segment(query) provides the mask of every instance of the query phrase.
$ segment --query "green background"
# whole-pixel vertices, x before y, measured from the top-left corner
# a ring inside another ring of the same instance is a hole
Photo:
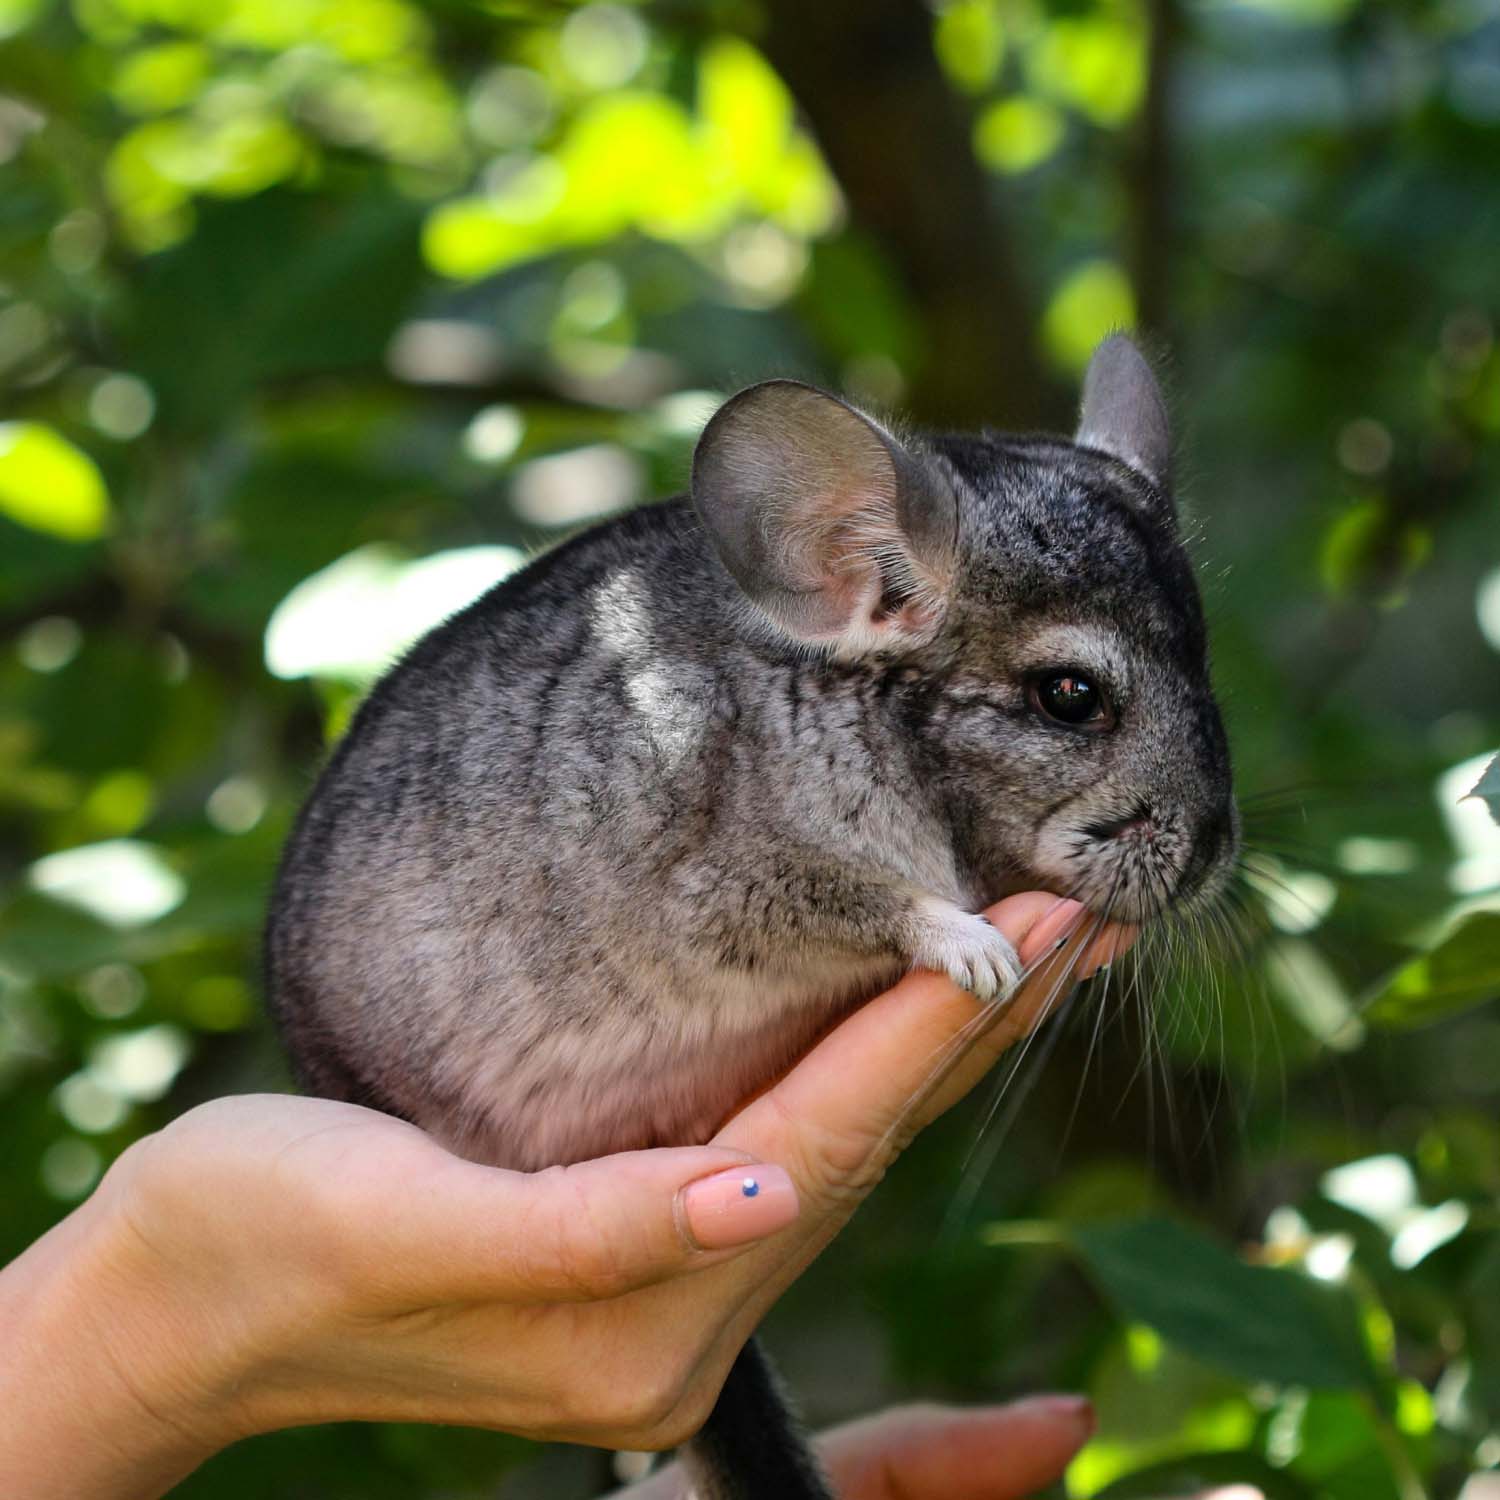
[[[1090,1391],[1102,1428],[1068,1476],[1069,1494],[1169,1495],[1235,1477],[1278,1497],[1449,1498],[1500,1455],[1500,832],[1468,792],[1500,739],[1500,353],[1500,10],[1487,0],[785,0],[571,5],[331,0],[0,0],[0,1254],[14,1253],[82,1197],[125,1144],[204,1097],[284,1083],[258,1004],[255,943],[268,877],[292,810],[371,675],[416,630],[589,517],[673,492],[713,401],[761,375],[801,375],[928,424],[1067,427],[1080,367],[1102,332],[1136,325],[1163,357],[1182,436],[1180,469],[1247,817],[1246,871],[1232,914],[1154,944],[1138,971],[1093,984],[993,1090],[928,1134],[770,1322],[769,1340],[819,1423],[913,1394],[975,1400],[1050,1386]],[[598,1493],[607,1461],[482,1433],[348,1426],[245,1443],[183,1486],[185,1496],[446,1496]]]

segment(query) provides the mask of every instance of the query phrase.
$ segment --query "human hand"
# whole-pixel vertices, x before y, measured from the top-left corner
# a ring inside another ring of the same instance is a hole
[[[933,1405],[899,1407],[846,1424],[820,1435],[813,1444],[841,1500],[1023,1500],[1057,1479],[1094,1429],[1089,1402],[1076,1396],[1043,1395],[1000,1406],[963,1409]],[[686,1477],[675,1463],[642,1482],[618,1493],[617,1500],[684,1500]]]
[[[222,1100],[194,1111],[123,1155],[91,1200],[0,1276],[0,1316],[22,1358],[10,1362],[0,1399],[0,1465],[21,1497],[151,1497],[231,1440],[277,1427],[345,1419],[433,1421],[499,1428],[532,1436],[636,1448],[672,1446],[700,1426],[738,1349],[766,1308],[847,1219],[912,1131],[954,1100],[1051,1003],[1068,968],[1086,972],[1129,936],[1116,931],[1051,952],[1078,915],[1076,905],[1034,892],[1004,901],[989,914],[1028,960],[1051,959],[1007,1008],[985,1011],[939,976],[916,973],[854,1014],[786,1077],[733,1118],[707,1147],[632,1153],[532,1175],[461,1162],[415,1128],[370,1111],[327,1101],[261,1096]],[[994,1025],[970,1052],[952,1045],[978,1015]],[[763,1189],[753,1201],[736,1190],[750,1167]],[[704,1180],[730,1169],[729,1188]]]

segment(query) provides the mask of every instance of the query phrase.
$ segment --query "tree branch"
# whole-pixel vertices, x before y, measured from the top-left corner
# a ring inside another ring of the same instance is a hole
[[[1137,297],[1139,326],[1143,331],[1170,342],[1173,334],[1170,291],[1175,230],[1173,219],[1172,100],[1175,76],[1175,62],[1182,21],[1177,0],[1146,0],[1149,31],[1145,99],[1126,173],[1130,193],[1129,268]]]

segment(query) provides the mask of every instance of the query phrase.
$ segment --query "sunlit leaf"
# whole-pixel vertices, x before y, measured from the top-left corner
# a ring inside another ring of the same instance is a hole
[[[1250,1486],[1267,1500],[1313,1500],[1313,1491],[1288,1472],[1274,1468],[1253,1451],[1199,1453],[1166,1461],[1135,1471],[1094,1493],[1096,1500],[1171,1500],[1171,1496],[1194,1500],[1223,1488],[1239,1495],[1238,1486]]]
[[[793,104],[785,85],[757,51],[741,40],[725,37],[716,40],[705,47],[699,59],[698,111],[704,130],[709,133],[729,170],[748,185],[759,190],[778,172],[793,124]]]
[[[1100,126],[1119,126],[1135,112],[1143,95],[1145,80],[1145,29],[1138,14],[1102,12],[1091,16],[1066,16],[1052,21],[1028,55],[1029,72],[1034,85],[1042,92],[1077,109]]]
[[[0,38],[12,36],[24,29],[47,7],[48,0],[0,0]]]
[[[1364,597],[1391,606],[1404,600],[1406,577],[1426,560],[1432,549],[1432,534],[1424,527],[1394,521],[1387,503],[1379,499],[1361,502],[1340,515],[1324,535],[1319,568],[1327,591],[1339,597]]]
[[[1137,1323],[1126,1328],[1095,1366],[1090,1392],[1094,1402],[1097,1425],[1094,1437],[1067,1468],[1067,1494],[1087,1498],[1144,1466],[1210,1451],[1243,1450],[1253,1437],[1258,1416],[1239,1383],[1222,1372],[1165,1345],[1155,1331]]]
[[[1495,822],[1500,823],[1500,754],[1491,760],[1478,781],[1468,795],[1483,800]]]
[[[1446,768],[1436,779],[1433,789],[1437,806],[1457,858],[1448,869],[1448,885],[1461,895],[1482,892],[1500,886],[1500,828],[1483,798],[1472,795],[1475,787],[1488,770],[1495,753],[1489,749]]]
[[[947,74],[963,88],[972,92],[985,89],[996,77],[1005,54],[1005,40],[998,7],[994,0],[951,0],[939,10],[934,30],[934,49]]]
[[[38,422],[16,421],[0,423],[0,513],[21,525],[70,541],[91,541],[102,534],[109,520],[109,502],[104,480],[93,460],[47,425]]]
[[[154,114],[182,107],[197,95],[209,74],[213,60],[212,53],[200,43],[189,41],[172,41],[149,46],[130,53],[120,61],[115,71],[111,92],[122,108],[136,114]]]
[[[1343,1052],[1355,1049],[1364,1038],[1364,1026],[1355,1004],[1339,974],[1313,941],[1287,936],[1267,944],[1263,956],[1265,977],[1285,1009],[1321,1047]]]
[[[329,676],[356,682],[370,681],[423,633],[448,616],[460,610],[519,566],[523,556],[514,548],[493,546],[461,549],[413,561],[386,547],[375,545],[359,549],[299,584],[273,613],[265,635],[265,656],[268,669],[278,677]]]
[[[437,273],[457,279],[470,279],[488,275],[553,248],[561,248],[564,242],[542,222],[513,219],[504,207],[488,199],[471,197],[451,201],[434,210],[423,227],[422,246],[425,260]]]
[[[1074,1226],[1069,1235],[1104,1291],[1125,1315],[1154,1327],[1173,1346],[1245,1379],[1319,1387],[1365,1387],[1373,1382],[1373,1373],[1353,1301],[1343,1288],[1319,1282],[1293,1271],[1248,1265],[1199,1232],[1165,1219]]]
[[[1465,916],[1435,948],[1403,965],[1383,983],[1362,1014],[1373,1024],[1398,1030],[1422,1026],[1486,1003],[1500,996],[1500,912],[1478,911]]]
[[[567,192],[558,214],[576,237],[591,241],[634,224],[652,234],[671,239],[698,239],[727,224],[735,211],[738,195],[732,175],[716,173],[696,137],[693,119],[677,101],[665,95],[642,90],[626,90],[598,98],[578,114],[557,155],[567,175]]]
[[[1391,1441],[1382,1433],[1379,1412],[1362,1393],[1325,1390],[1289,1393],[1273,1417],[1268,1442],[1275,1457],[1301,1479],[1313,1485],[1320,1498],[1325,1494],[1369,1500],[1400,1500],[1404,1489],[1396,1482],[1390,1466]]]
[[[72,906],[114,927],[129,928],[152,922],[180,904],[188,887],[158,847],[136,840],[119,839],[69,849],[40,859],[31,868],[29,879],[34,889],[59,902]]]

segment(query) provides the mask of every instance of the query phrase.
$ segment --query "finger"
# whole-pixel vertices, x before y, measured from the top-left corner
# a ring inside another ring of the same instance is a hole
[[[1094,1429],[1092,1409],[1083,1397],[1037,1396],[1004,1406],[966,1410],[934,1406],[902,1407],[835,1428],[814,1443],[837,1493],[846,1500],[903,1500],[907,1497],[929,1496],[952,1500],[1018,1500],[1055,1481]],[[686,1477],[676,1464],[621,1493],[621,1500],[681,1500],[686,1493]]]
[[[791,1072],[727,1123],[714,1142],[788,1165],[802,1189],[824,1194],[861,1186],[861,1177],[897,1120],[928,1083],[945,1047],[975,1014],[978,1003],[940,975],[917,970],[861,1008],[820,1042]],[[1019,949],[1044,918],[1058,910],[1058,898],[1043,892],[1010,897],[987,913],[992,921]]]
[[[966,1410],[931,1406],[902,1408],[834,1430],[818,1446],[839,1494],[850,1500],[896,1500],[909,1496],[941,1496],[950,1500],[1019,1500],[1056,1481],[1095,1428],[1092,1408],[1084,1397],[1045,1395],[1002,1406]]]
[[[493,1169],[455,1159],[401,1209],[405,1228],[381,1236],[387,1246],[405,1235],[411,1254],[421,1259],[424,1288],[449,1299],[537,1303],[605,1299],[731,1258],[738,1250],[776,1234],[799,1216],[797,1192],[787,1171],[731,1149],[685,1148],[633,1152],[530,1174]]]
[[[913,1131],[976,1079],[986,1062],[966,1060],[964,1028],[982,1012],[1004,1021],[1009,1011],[981,1005],[942,976],[918,970],[855,1012],[812,1050],[789,1074],[727,1121],[713,1143],[788,1167],[804,1208],[798,1226],[694,1284],[704,1301],[698,1324],[718,1327],[700,1367],[705,1379],[719,1379],[768,1306],[836,1234]],[[1000,902],[986,914],[1026,958],[1050,951],[1083,913],[1078,904],[1033,891]],[[1022,1033],[1019,1021],[1014,1030],[989,1043],[993,1050]],[[944,1082],[956,1063],[969,1067],[965,1077]],[[1058,957],[1066,964],[1076,950],[1064,946]],[[950,1091],[933,1106],[932,1095],[938,1088]]]
[[[992,1024],[985,1025],[985,1010],[973,1006],[975,1029],[966,1049],[956,1054],[950,1068],[930,1086],[926,1097],[913,1103],[910,1125],[913,1132],[924,1127],[958,1102],[990,1071],[1000,1056],[1063,1008],[1080,981],[1093,976],[1103,965],[1128,950],[1138,930],[1114,924],[1103,925],[1076,902],[1057,902],[1035,925],[1019,949],[1028,976],[1006,1006],[993,1012]],[[1000,907],[995,907],[988,914],[993,922]]]
[[[1119,958],[1133,945],[1140,932],[1139,926],[1124,924],[1111,924],[1098,934],[1090,943],[1078,966],[1079,979],[1092,978]]]

